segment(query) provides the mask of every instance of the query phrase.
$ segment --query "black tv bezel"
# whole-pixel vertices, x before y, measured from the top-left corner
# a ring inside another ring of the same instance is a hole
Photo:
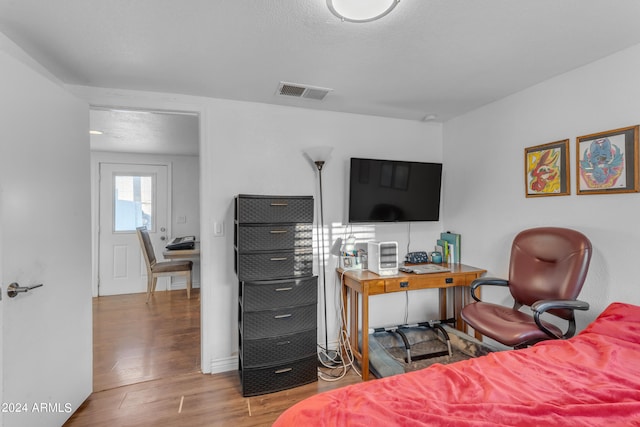
[[[349,182],[348,186],[347,207],[347,224],[370,224],[374,223],[389,224],[398,223],[421,222],[436,222],[440,221],[442,196],[442,183],[443,163],[439,162],[426,162],[402,160],[355,157],[351,157],[349,160],[349,165],[348,178]],[[397,164],[409,164],[432,165],[440,166],[438,200],[437,219],[405,219],[391,220],[369,219],[353,219],[352,216],[352,208],[351,208],[353,200],[352,196],[353,186],[353,160],[381,162],[387,162]]]

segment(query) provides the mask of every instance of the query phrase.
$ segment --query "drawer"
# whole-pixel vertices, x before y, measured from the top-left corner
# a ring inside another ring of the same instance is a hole
[[[240,282],[240,301],[244,311],[254,311],[267,310],[282,307],[288,307],[313,304],[317,303],[317,276],[307,277],[308,278],[249,282]]]
[[[419,289],[442,288],[466,285],[464,277],[455,274],[439,273],[435,273],[438,275],[433,275],[429,274],[412,276],[410,280],[399,278],[385,280],[385,292],[391,292],[412,290]]]
[[[312,196],[265,196],[239,195],[236,199],[236,219],[239,224],[254,223],[295,223],[299,222],[308,223],[313,223],[314,205],[314,201]]]
[[[310,304],[310,305],[252,312],[244,310],[240,322],[240,331],[244,340],[274,337],[315,329],[317,321],[317,304]]]
[[[273,365],[274,362],[283,363],[317,355],[317,330],[314,329],[304,332],[276,337],[261,339],[241,339],[240,344],[240,352],[244,367],[263,367],[267,365]]]
[[[291,251],[281,251],[266,253],[237,254],[236,269],[239,281],[265,280],[287,278],[293,278],[309,276],[313,275],[313,252],[311,247],[306,249],[298,249]]]
[[[317,355],[293,362],[281,364],[272,367],[256,368],[247,368],[241,367],[240,372],[242,387],[242,394],[244,397],[274,392],[291,388],[317,381]]]
[[[297,223],[295,224],[274,224],[262,225],[242,224],[237,227],[236,244],[238,251],[242,253],[260,251],[285,250],[290,250],[295,248],[312,247],[313,229],[312,223]]]

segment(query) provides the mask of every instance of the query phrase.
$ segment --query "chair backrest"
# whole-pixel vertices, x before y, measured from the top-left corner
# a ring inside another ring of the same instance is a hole
[[[156,259],[154,250],[147,230],[145,226],[136,228],[137,233],[139,238],[142,250],[147,265],[148,270],[156,263]]]
[[[509,285],[511,293],[517,303],[529,306],[538,300],[551,299],[576,299],[580,293],[586,277],[592,253],[592,246],[588,238],[578,231],[564,228],[552,227],[541,227],[522,231],[514,239],[511,252],[509,276]],[[567,320],[573,318],[573,310],[555,310],[550,312]]]

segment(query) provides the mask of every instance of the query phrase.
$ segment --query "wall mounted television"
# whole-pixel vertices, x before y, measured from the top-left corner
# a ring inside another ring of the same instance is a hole
[[[440,210],[442,163],[428,163],[405,161],[367,159],[360,158],[350,158],[350,178],[348,212],[348,223],[377,222],[403,222],[438,221]]]

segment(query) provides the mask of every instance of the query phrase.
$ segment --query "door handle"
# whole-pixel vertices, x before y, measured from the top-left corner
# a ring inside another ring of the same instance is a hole
[[[18,285],[19,284],[14,282],[9,285],[7,291],[8,297],[12,298],[16,297],[19,293],[25,293],[33,289],[38,288],[43,286],[43,284],[39,284],[31,286],[26,287],[22,287]]]

